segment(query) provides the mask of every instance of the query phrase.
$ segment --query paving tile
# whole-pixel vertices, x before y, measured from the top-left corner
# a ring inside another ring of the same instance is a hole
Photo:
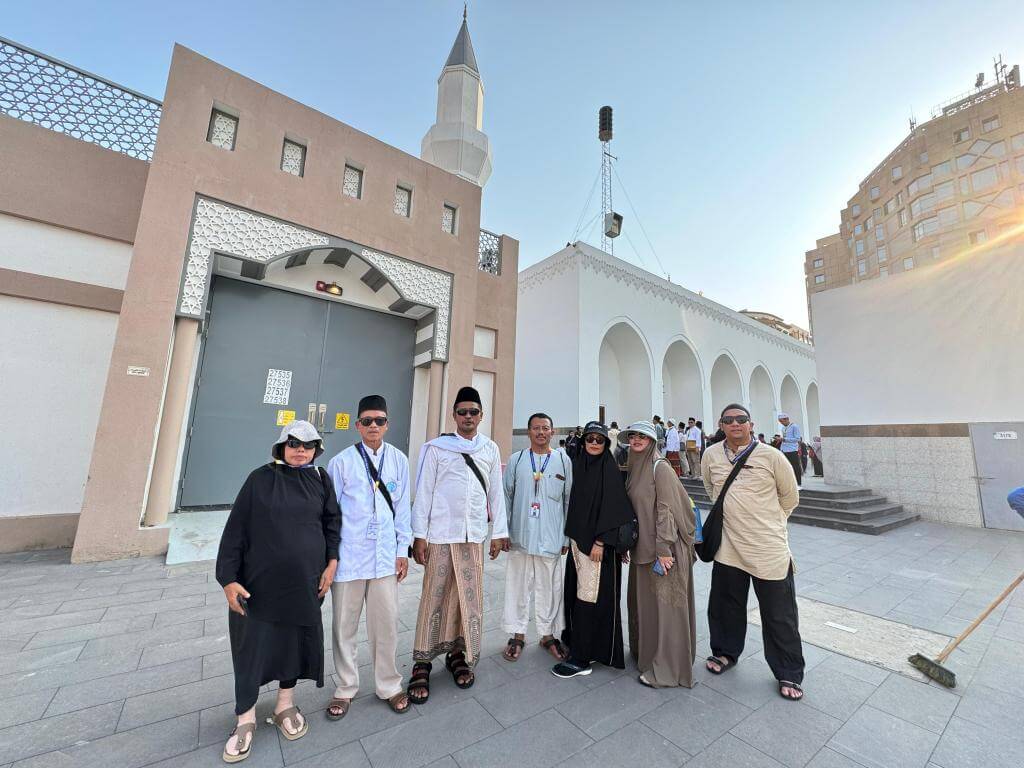
[[[103,637],[122,636],[130,633],[137,628],[133,624],[133,619],[123,619],[111,621],[103,621],[75,626],[54,629],[38,632],[28,644],[25,649],[40,648],[55,645],[64,645],[72,643],[83,642]]]
[[[560,765],[566,768],[618,768],[629,765],[645,768],[676,768],[688,759],[688,754],[640,722],[633,722],[577,753]]]
[[[39,603],[13,607],[5,610],[0,610],[0,622],[4,622],[21,619],[33,618],[50,615],[56,612],[60,605],[59,603]]]
[[[200,747],[192,751],[151,764],[148,768],[222,768],[225,764],[222,759],[223,746],[230,728],[217,743]],[[276,730],[266,727],[257,729],[252,745],[250,755],[244,762],[245,768],[279,768],[284,765]]]
[[[360,740],[373,768],[418,768],[488,737],[502,730],[501,726],[477,701],[473,699],[411,719],[402,715],[406,720],[380,736],[368,736]]]
[[[834,654],[822,663],[818,669],[818,673],[828,670],[834,670],[854,678],[871,684],[875,686],[879,685],[889,676],[890,671],[882,667],[867,663],[839,654]]]
[[[229,610],[223,601],[218,604],[164,612],[156,615],[155,627],[163,627],[203,619],[224,618]],[[330,625],[325,623],[325,627]]]
[[[140,653],[132,652],[112,654],[106,657],[66,663],[14,674],[0,678],[0,690],[4,691],[5,696],[13,696],[101,678],[111,675],[130,671],[136,668]]]
[[[752,709],[758,708],[774,697],[778,696],[776,680],[765,662],[759,658],[749,658],[743,660],[732,669],[722,675],[712,675],[703,684],[716,690]]]
[[[220,652],[202,656],[202,675],[203,679],[219,676],[225,674],[233,673],[233,667],[231,654],[230,650]]]
[[[4,637],[29,633],[36,633],[58,628],[71,627],[99,622],[105,609],[95,609],[93,610],[6,621],[0,624],[0,637]]]
[[[198,714],[194,714],[163,721],[144,728],[115,734],[65,748],[60,751],[60,762],[54,761],[52,753],[42,755],[18,764],[19,768],[50,768],[55,765],[83,768],[139,768],[150,764],[155,756],[168,756],[188,752],[195,748],[198,723]]]
[[[811,761],[807,764],[807,768],[863,768],[860,764],[826,747],[819,751]]]
[[[370,768],[370,763],[361,745],[357,741],[338,747],[327,752],[304,759],[294,763],[288,763],[293,768]]]
[[[85,646],[85,643],[76,643],[65,646],[40,649],[24,650],[0,656],[0,684],[3,680],[3,676],[57,665],[74,661],[78,658]]]
[[[109,607],[104,615],[105,621],[143,615],[164,613],[170,611],[178,611],[206,604],[203,595],[189,595],[186,596],[152,600],[140,600],[133,602]],[[151,592],[145,592],[144,594],[151,594]]]
[[[549,710],[453,753],[456,763],[467,768],[506,768],[512,754],[518,763],[536,768],[546,768],[557,764],[594,742],[569,721],[553,710]]]
[[[0,700],[0,729],[19,724],[40,719],[56,693],[56,689],[47,689],[11,698]],[[5,692],[0,688],[0,696]],[[1,754],[0,759],[4,759]]]
[[[780,700],[765,705],[731,729],[730,733],[790,768],[802,768],[827,742],[841,725],[842,721],[801,703]]]
[[[140,579],[133,578],[123,585],[121,591],[126,593],[144,591],[154,589],[167,589],[175,587],[196,585],[209,583],[213,571],[212,567],[207,573],[191,574],[186,574],[179,576],[166,576],[162,578]]]
[[[698,685],[694,689],[683,691],[680,695],[641,718],[641,722],[689,754],[697,754],[750,714],[751,709],[704,685]]]
[[[870,587],[847,603],[848,608],[879,617],[883,616],[889,611],[895,608],[911,596],[911,592],[907,590],[875,585]]]
[[[99,706],[78,712],[23,724],[0,730],[0,753],[5,759],[17,761],[43,753],[70,747],[80,741],[98,739],[113,733],[121,707],[119,702]]]
[[[687,768],[781,768],[782,764],[739,739],[727,733],[719,738],[703,752],[685,764]]]
[[[876,689],[875,685],[850,676],[832,668],[826,668],[823,663],[804,683],[805,696],[804,703],[820,711],[844,721],[853,715],[856,711]]]
[[[200,680],[202,664],[200,659],[191,659],[153,668],[105,677],[98,681],[91,681],[62,687],[54,698],[47,710],[47,716],[79,710],[98,704],[126,699],[130,697],[174,687]]]
[[[151,590],[146,592],[136,593],[116,593],[94,597],[73,599],[60,603],[56,613],[65,613],[102,608],[109,608],[114,606],[158,600],[161,596],[163,590]]]
[[[17,635],[6,638],[0,638],[0,657],[21,651],[33,635],[29,634],[27,635]]]
[[[830,748],[864,765],[874,768],[924,768],[938,740],[938,735],[897,717],[865,705],[848,720],[828,743]]]
[[[496,720],[506,727],[522,721],[585,692],[586,688],[577,678],[567,679],[557,679],[547,669],[507,683],[497,688],[475,695],[475,697]]]
[[[113,636],[89,640],[81,654],[80,659],[90,659],[114,653],[123,653],[131,651],[140,651],[156,646],[165,645],[202,636],[203,630],[203,621],[195,621],[190,623],[150,629],[120,636]]]
[[[900,675],[890,675],[867,700],[868,705],[934,732],[941,734],[959,701],[958,697],[945,691]]]
[[[506,690],[512,680],[506,671],[504,664],[491,657],[481,659],[475,669],[476,681],[470,689],[460,689],[455,685],[451,675],[444,669],[443,662],[439,665],[435,664],[430,680],[430,708],[443,707],[472,698],[480,700],[483,694],[497,690]],[[360,680],[360,696],[373,690],[373,669],[371,664],[359,668]],[[411,673],[411,655],[408,665],[399,666],[399,670],[407,683]],[[551,685],[561,682],[549,674]]]
[[[931,756],[932,763],[943,768],[1020,768],[1024,763],[1024,734],[1019,730],[1009,732],[990,728],[980,728],[976,725],[958,717],[953,717]]]
[[[596,739],[615,731],[680,695],[680,688],[667,688],[653,689],[640,684],[635,677],[620,676],[614,680],[565,702],[556,708],[560,713],[589,736]]]
[[[124,703],[124,707],[118,726],[119,731],[129,730],[144,725],[180,715],[199,711],[215,705],[234,700],[234,685],[233,676],[228,675],[199,681],[167,689],[128,698]]]
[[[227,634],[211,636],[199,636],[152,646],[143,649],[142,657],[140,663],[140,669],[168,663],[172,661],[188,658],[201,657],[226,651],[230,651],[230,641]]]
[[[1024,733],[1024,697],[988,687],[976,682],[972,682],[961,697],[954,716],[987,728],[1008,732]]]

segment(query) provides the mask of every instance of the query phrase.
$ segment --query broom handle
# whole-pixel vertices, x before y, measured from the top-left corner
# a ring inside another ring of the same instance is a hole
[[[944,648],[942,652],[935,659],[940,663],[944,661],[956,647],[961,642],[977,628],[989,615],[1024,579],[1024,572],[1022,572],[967,628]]]

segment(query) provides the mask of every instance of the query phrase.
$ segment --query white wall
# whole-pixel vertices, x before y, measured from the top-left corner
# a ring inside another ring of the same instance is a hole
[[[1024,258],[1024,245],[1018,244],[917,270],[812,295],[820,388],[821,424],[826,425],[866,425],[1003,421],[1024,420]]]
[[[0,214],[0,267],[15,270],[118,289],[124,288],[132,252],[132,245],[4,214]]]
[[[0,516],[79,513],[118,319],[116,314],[0,295],[0,375],[7,407],[0,431],[0,492]]]

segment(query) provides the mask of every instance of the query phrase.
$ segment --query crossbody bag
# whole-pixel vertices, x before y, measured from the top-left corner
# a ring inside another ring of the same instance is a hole
[[[732,470],[725,481],[702,527],[703,541],[694,545],[695,551],[702,562],[712,562],[721,544],[723,528],[724,502],[728,491],[752,453],[758,448],[756,441],[753,446],[737,459],[733,466]]]

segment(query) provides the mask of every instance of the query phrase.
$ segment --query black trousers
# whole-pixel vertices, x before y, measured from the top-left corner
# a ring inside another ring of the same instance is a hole
[[[716,561],[713,566],[711,590],[708,605],[710,643],[713,655],[738,660],[743,652],[747,625],[747,601],[751,580],[759,603],[765,658],[776,679],[800,684],[803,680],[804,668],[792,565],[784,580],[762,580],[742,570]]]
[[[798,451],[792,452],[784,452],[784,455],[792,466],[795,474],[797,485],[801,485],[802,475],[802,469],[800,456]]]

